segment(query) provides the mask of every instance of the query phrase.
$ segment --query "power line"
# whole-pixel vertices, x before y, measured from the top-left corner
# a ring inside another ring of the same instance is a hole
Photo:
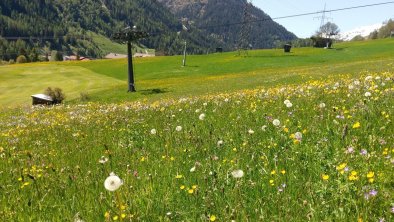
[[[312,15],[320,14],[330,12],[335,12],[363,8],[377,6],[385,5],[390,4],[394,4],[394,0],[389,2],[377,3],[350,7],[334,9],[330,10],[325,10],[313,12],[297,14],[285,16],[270,18],[255,20],[250,21],[250,23],[264,22],[267,21],[284,19]],[[203,26],[197,27],[200,29],[204,29],[220,27],[228,26],[232,26],[245,24],[245,22],[238,22],[234,23],[230,23],[217,25]]]

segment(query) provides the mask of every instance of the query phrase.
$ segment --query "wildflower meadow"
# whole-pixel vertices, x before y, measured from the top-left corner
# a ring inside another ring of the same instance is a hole
[[[393,118],[394,104],[394,74],[389,72],[362,72],[358,75],[344,75],[292,85],[292,84],[175,99],[165,99],[152,103],[142,101],[107,104],[94,103],[13,109],[2,112],[0,130],[0,221],[393,221],[394,215],[394,134]]]

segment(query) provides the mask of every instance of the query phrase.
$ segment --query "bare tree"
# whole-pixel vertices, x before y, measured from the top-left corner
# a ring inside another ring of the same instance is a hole
[[[336,24],[335,23],[327,22],[325,25],[321,26],[319,30],[317,32],[317,36],[320,36],[326,38],[331,38],[331,36],[334,36],[339,34],[340,30]]]

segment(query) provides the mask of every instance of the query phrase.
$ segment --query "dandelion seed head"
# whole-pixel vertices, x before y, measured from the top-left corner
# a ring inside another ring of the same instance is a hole
[[[123,181],[116,175],[112,172],[109,177],[108,176],[104,182],[104,186],[107,190],[112,192],[117,190],[123,183]]]

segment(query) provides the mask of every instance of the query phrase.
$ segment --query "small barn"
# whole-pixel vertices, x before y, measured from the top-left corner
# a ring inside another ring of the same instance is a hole
[[[49,96],[44,94],[36,94],[31,96],[32,98],[32,105],[50,105],[54,104],[54,102],[52,98],[52,97]]]

